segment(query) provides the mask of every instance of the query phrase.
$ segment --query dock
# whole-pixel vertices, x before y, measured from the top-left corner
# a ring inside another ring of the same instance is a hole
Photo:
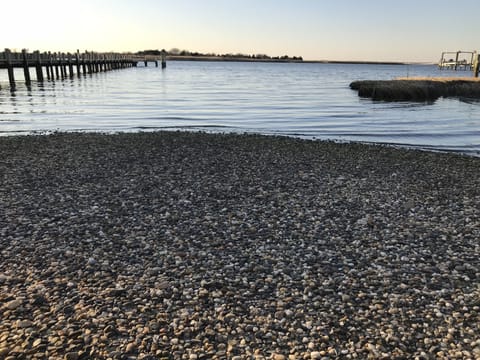
[[[27,86],[31,86],[32,80],[30,70],[34,68],[36,76],[36,81],[41,82],[46,80],[64,79],[70,77],[107,71],[137,67],[139,62],[143,62],[147,66],[149,62],[153,62],[158,67],[159,61],[157,57],[149,56],[140,56],[132,54],[118,53],[102,53],[85,51],[83,54],[78,49],[76,53],[44,52],[37,51],[29,52],[25,49],[20,52],[13,52],[6,48],[4,52],[0,52],[0,69],[6,69],[8,73],[8,77],[11,88],[15,90],[16,82],[14,69],[19,68],[23,69],[24,79]],[[166,68],[165,54],[161,54],[161,60],[162,68]]]

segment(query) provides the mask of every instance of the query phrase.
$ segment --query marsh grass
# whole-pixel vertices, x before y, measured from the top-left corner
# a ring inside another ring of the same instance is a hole
[[[355,81],[350,84],[350,89],[357,90],[360,97],[370,98],[377,101],[404,101],[427,102],[433,102],[441,97],[473,98],[480,99],[480,80],[469,78],[399,78],[394,80],[375,80]]]

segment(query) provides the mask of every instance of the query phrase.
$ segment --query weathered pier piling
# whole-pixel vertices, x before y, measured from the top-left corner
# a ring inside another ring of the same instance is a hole
[[[25,49],[20,52],[13,52],[7,48],[5,51],[0,53],[0,69],[6,69],[11,88],[15,88],[16,82],[14,68],[23,68],[25,82],[29,87],[32,83],[30,72],[30,68],[35,68],[37,82],[43,82],[46,76],[47,80],[63,79],[70,77],[79,76],[83,74],[89,74],[127,68],[136,67],[139,61],[144,61],[146,67],[149,61],[154,61],[158,68],[158,58],[148,58],[131,54],[113,53],[107,53],[87,52],[81,53],[77,49],[76,53],[45,52],[41,53],[37,51],[30,53]],[[162,63],[162,68],[166,68],[165,55],[162,55],[161,59]]]

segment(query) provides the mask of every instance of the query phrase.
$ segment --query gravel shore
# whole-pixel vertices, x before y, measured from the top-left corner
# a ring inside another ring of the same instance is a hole
[[[480,158],[353,144],[341,144],[274,137],[173,132],[113,135],[67,134],[0,138],[0,359],[277,359],[453,359],[480,359]]]

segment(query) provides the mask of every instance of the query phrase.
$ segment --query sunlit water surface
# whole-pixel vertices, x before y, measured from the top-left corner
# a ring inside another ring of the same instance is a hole
[[[24,85],[22,71],[16,71],[17,90],[11,91],[5,70],[0,70],[0,135],[24,134],[55,131],[89,131],[112,132],[150,131],[164,129],[185,129],[221,132],[250,132],[311,138],[396,144],[435,150],[464,152],[474,155],[480,155],[480,102],[468,99],[440,99],[433,103],[398,103],[376,102],[358,97],[357,92],[350,90],[350,82],[361,79],[391,79],[398,76],[470,76],[470,73],[441,72],[434,66],[404,65],[302,64],[223,62],[176,62],[169,62],[166,70],[152,66],[114,71],[39,83],[34,81],[30,89]]]

